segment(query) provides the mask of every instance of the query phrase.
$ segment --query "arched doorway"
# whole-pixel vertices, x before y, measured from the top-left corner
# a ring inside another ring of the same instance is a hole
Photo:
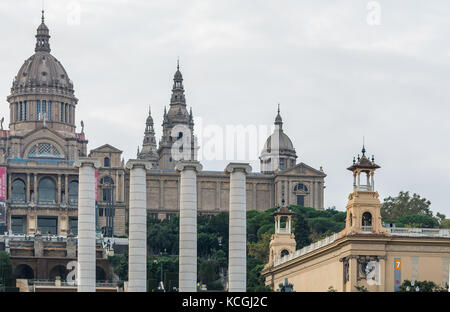
[[[55,280],[58,275],[61,279],[62,280],[66,280],[68,272],[67,268],[63,265],[56,265],[50,270],[49,275],[49,279],[51,280]]]
[[[98,266],[96,266],[96,281],[101,282],[106,281],[106,274],[103,268],[102,268]]]
[[[25,264],[21,264],[17,266],[16,267],[14,271],[14,277],[17,279],[34,279],[34,272],[32,268],[29,265]]]

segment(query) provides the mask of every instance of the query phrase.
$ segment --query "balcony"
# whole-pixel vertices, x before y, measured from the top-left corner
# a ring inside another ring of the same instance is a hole
[[[372,233],[372,226],[362,226],[361,229],[362,229],[362,233]]]

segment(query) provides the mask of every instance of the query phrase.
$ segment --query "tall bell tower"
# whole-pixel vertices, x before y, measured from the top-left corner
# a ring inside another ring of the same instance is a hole
[[[294,253],[296,250],[296,243],[294,234],[292,232],[292,222],[291,217],[296,214],[289,210],[284,204],[284,198],[282,207],[272,214],[274,216],[275,224],[275,234],[272,235],[269,247],[270,252],[269,255],[269,261],[266,267],[270,267],[274,265],[275,260],[279,259],[284,256]],[[281,225],[284,224],[284,227]]]
[[[347,215],[345,229],[340,233],[344,235],[361,234],[386,234],[387,230],[382,226],[381,207],[379,196],[374,187],[374,174],[376,169],[381,168],[374,161],[374,156],[370,159],[365,156],[366,150],[363,145],[362,152],[362,156],[358,155],[357,160],[354,157],[352,166],[348,168],[353,174],[353,191],[349,196],[349,200],[346,207]]]
[[[163,127],[163,134],[159,145],[158,154],[158,167],[161,169],[174,169],[178,160],[197,160],[197,149],[196,139],[194,135],[194,125],[192,109],[188,112],[186,105],[186,100],[184,92],[183,79],[180,69],[179,62],[174,77],[174,81],[170,103],[170,107],[168,111],[164,108]]]

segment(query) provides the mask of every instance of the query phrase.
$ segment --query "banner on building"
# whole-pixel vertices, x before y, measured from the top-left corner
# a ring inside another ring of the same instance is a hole
[[[395,258],[394,261],[394,291],[396,292],[400,291],[401,281],[401,271],[402,265],[401,258]]]
[[[99,216],[98,209],[98,170],[95,170],[95,222],[96,232],[98,232],[99,231],[98,226],[98,214]]]
[[[7,180],[6,173],[6,167],[0,167],[0,227],[4,226],[6,223],[6,178]]]

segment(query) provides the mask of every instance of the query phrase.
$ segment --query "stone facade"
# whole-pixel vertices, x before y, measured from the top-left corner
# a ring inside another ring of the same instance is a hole
[[[65,236],[70,232],[77,233],[78,186],[78,170],[72,166],[78,158],[87,156],[100,161],[101,166],[97,170],[97,228],[104,232],[111,227],[114,235],[126,236],[126,224],[128,220],[129,190],[130,177],[129,169],[125,168],[121,150],[106,144],[87,152],[87,141],[82,120],[80,132],[76,132],[75,112],[78,101],[74,94],[73,84],[61,63],[50,53],[49,30],[43,20],[37,31],[35,53],[23,64],[14,80],[8,100],[10,107],[10,120],[9,129],[3,129],[3,121],[0,130],[0,165],[7,168],[7,227],[13,232],[35,235],[40,227],[42,233]],[[138,148],[137,158],[152,163],[152,169],[147,172],[147,213],[156,218],[167,218],[179,212],[179,173],[174,170],[177,160],[172,153],[173,145],[182,142],[181,160],[195,160],[197,152],[192,109],[187,107],[182,75],[178,64],[174,79],[169,110],[164,112],[162,137],[158,149],[151,112],[146,120],[142,150]],[[275,119],[276,131],[268,139],[261,154],[261,163],[275,165],[257,172],[248,173],[246,180],[246,209],[263,211],[280,204],[283,197],[288,205],[297,204],[324,209],[324,180],[326,176],[322,169],[318,170],[303,163],[296,163],[297,155],[290,139],[284,132],[279,110]],[[198,172],[197,182],[198,196],[198,212],[204,214],[215,214],[229,210],[229,176],[222,171],[206,171]]]
[[[353,192],[348,197],[346,226],[344,230],[304,248],[292,251],[292,240],[281,240],[279,234],[274,235],[270,244],[271,257],[262,272],[268,286],[275,290],[279,290],[281,284],[289,283],[293,285],[293,290],[301,292],[326,292],[331,286],[335,291],[346,292],[356,292],[358,287],[364,287],[373,292],[396,292],[404,280],[417,281],[433,281],[439,286],[449,285],[450,243],[450,229],[400,229],[383,227],[380,212],[381,207],[378,194],[374,189],[374,172],[379,166],[365,156],[365,148],[363,148],[363,156],[353,163],[348,169],[353,172],[354,179]],[[360,174],[367,174],[367,184],[360,180]],[[287,254],[281,254],[279,250],[286,250]]]

